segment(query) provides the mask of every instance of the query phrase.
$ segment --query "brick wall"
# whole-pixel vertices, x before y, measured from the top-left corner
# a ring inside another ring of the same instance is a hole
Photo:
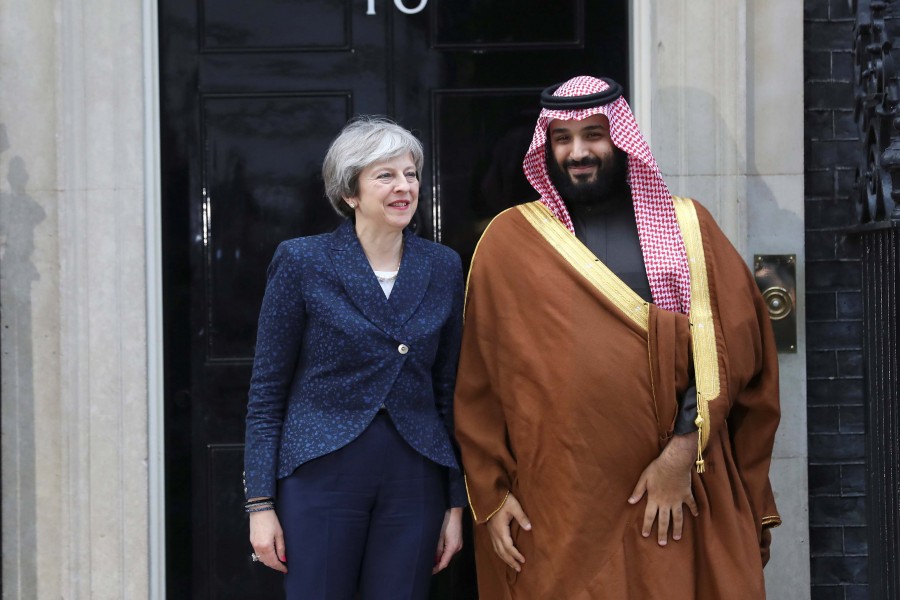
[[[854,209],[850,199],[859,144],[852,108],[853,57],[851,53],[854,17],[846,0],[804,0],[805,96],[805,191],[808,408],[810,543],[813,600],[856,599],[868,598],[864,458],[864,391],[861,348],[862,322],[860,251],[857,243],[842,232],[854,222]]]

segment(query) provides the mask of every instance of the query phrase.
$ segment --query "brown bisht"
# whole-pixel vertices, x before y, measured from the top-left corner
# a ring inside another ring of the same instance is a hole
[[[702,205],[675,197],[676,213],[691,267],[691,317],[663,310],[642,300],[591,253],[539,202],[518,206],[499,215],[486,230],[476,250],[469,278],[463,343],[455,400],[456,434],[461,447],[471,508],[475,517],[477,574],[481,599],[739,600],[764,598],[763,562],[768,553],[768,528],[780,524],[768,476],[774,438],[779,419],[777,356],[765,305],[745,264]],[[626,502],[642,471],[658,456],[672,434],[679,395],[687,387],[690,356],[694,361],[698,399],[698,457],[704,473],[692,473],[692,488],[701,514],[696,519],[685,509],[684,537],[663,547],[640,533],[647,496],[634,506]],[[496,557],[484,524],[502,505],[512,491],[533,523],[531,532],[511,525],[515,543],[526,560],[519,575]]]

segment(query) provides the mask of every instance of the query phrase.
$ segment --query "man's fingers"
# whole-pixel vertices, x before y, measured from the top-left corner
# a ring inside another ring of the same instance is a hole
[[[659,510],[658,535],[658,544],[664,547],[667,543],[668,530],[670,519],[670,510],[667,506]]]
[[[507,548],[503,548],[498,554],[503,561],[511,568],[517,572],[521,571],[520,563],[524,563],[525,559],[514,546]]]
[[[643,496],[647,490],[647,482],[646,475],[644,472],[639,479],[628,500],[629,504],[634,504],[638,502]]]
[[[531,530],[531,525],[530,521],[518,503],[510,507],[510,513],[513,517],[523,529],[527,530]]]
[[[699,509],[693,494],[690,494],[685,501],[689,508],[689,509],[694,517],[699,516]]]
[[[525,561],[524,557],[518,550],[515,545],[510,544],[509,548],[507,549],[509,553],[517,563],[524,563]],[[518,565],[516,565],[518,571]]]
[[[642,528],[642,533],[643,537],[649,537],[657,514],[658,508],[656,504],[649,501],[645,510]]]
[[[666,546],[668,539],[668,530],[671,522],[672,528],[672,536],[673,540],[679,540],[683,537],[684,521],[684,512],[681,503],[677,504],[673,507],[659,506],[648,500],[648,504],[645,510],[642,526],[642,535],[647,538],[651,534],[654,522],[658,517],[657,530],[657,538],[659,545]],[[684,501],[688,506],[694,516],[700,514],[692,497]]]
[[[521,568],[519,566],[513,558],[507,551],[501,543],[494,543],[494,549],[496,554],[511,568],[518,572]]]
[[[526,558],[519,552],[514,543],[510,534],[507,531],[501,538],[498,543],[493,544],[495,551],[505,563],[518,572],[521,569],[519,563],[524,563]]]
[[[771,534],[771,529],[767,528],[762,531],[760,548],[761,556],[761,560],[764,568],[770,560],[770,553],[772,537]]]
[[[673,510],[672,517],[673,540],[677,541],[681,539],[683,528],[684,514],[681,505],[677,505]]]
[[[678,504],[675,509],[673,515],[673,539],[680,540],[683,532],[685,516],[682,504]],[[682,503],[687,505],[692,515],[696,518],[699,514],[699,510],[696,502],[692,494],[689,494]]]
[[[510,523],[514,518],[521,528],[527,531],[531,529],[531,522],[517,499],[513,498],[507,498],[506,502],[507,512],[507,523]]]
[[[506,555],[519,563],[524,563],[525,561],[524,557],[519,552],[514,543],[511,534],[507,533],[501,540],[504,552]],[[515,568],[519,566],[514,563]]]

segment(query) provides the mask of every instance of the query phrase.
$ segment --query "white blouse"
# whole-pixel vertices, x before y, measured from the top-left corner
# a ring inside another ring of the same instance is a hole
[[[387,298],[389,298],[390,294],[399,271],[383,271],[373,270]]]

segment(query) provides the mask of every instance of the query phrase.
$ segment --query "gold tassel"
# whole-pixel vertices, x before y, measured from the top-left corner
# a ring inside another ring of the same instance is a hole
[[[694,421],[698,428],[698,441],[696,467],[698,475],[705,472],[705,463],[702,452],[702,431],[704,420],[699,414]]]

